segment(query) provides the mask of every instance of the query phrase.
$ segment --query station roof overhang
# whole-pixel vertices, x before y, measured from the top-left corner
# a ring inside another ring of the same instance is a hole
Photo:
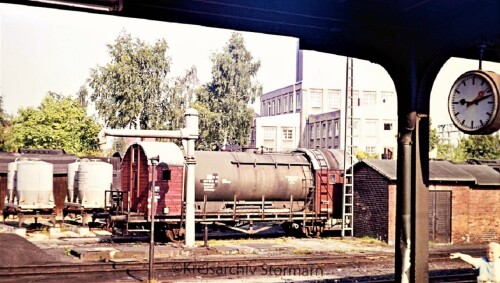
[[[409,49],[424,64],[429,64],[438,57],[447,59],[453,57],[479,59],[480,50],[483,45],[483,60],[500,62],[500,0],[470,0],[450,1],[428,0],[371,0],[359,1],[337,0],[278,0],[272,1],[262,0],[252,1],[230,0],[76,0],[72,1],[36,0],[1,1],[1,2],[84,11],[160,21],[204,26],[295,37],[299,39],[301,49],[318,51],[368,60],[379,64],[390,70],[392,65],[405,63]],[[71,2],[75,5],[61,5],[54,2]],[[89,3],[94,9],[81,8]]]

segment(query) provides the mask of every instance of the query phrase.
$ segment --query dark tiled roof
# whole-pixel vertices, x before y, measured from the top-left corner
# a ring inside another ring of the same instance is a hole
[[[463,170],[455,164],[448,161],[429,161],[429,181],[444,181],[467,182],[475,182],[476,180],[475,176],[466,171]],[[397,168],[397,160],[370,160],[368,159],[360,161],[360,163],[364,163],[372,168],[388,179],[395,181],[397,178],[396,168]]]
[[[455,166],[475,177],[477,186],[500,186],[500,172],[496,171],[491,167],[487,165],[477,165],[461,164]]]

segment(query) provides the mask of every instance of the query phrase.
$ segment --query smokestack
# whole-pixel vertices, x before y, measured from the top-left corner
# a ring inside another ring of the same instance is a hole
[[[300,50],[299,40],[297,40],[297,48],[296,67],[296,82],[301,82],[303,79],[303,52],[304,51]]]

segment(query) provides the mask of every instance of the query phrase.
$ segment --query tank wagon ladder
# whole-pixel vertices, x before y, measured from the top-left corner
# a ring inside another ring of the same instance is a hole
[[[329,168],[328,163],[325,157],[322,152],[316,149],[312,149],[311,151],[318,162],[320,169],[316,172],[319,182],[319,200],[317,200],[319,203],[319,213],[327,212],[328,219],[331,215],[333,211],[332,207],[333,201],[332,195],[329,190],[328,183],[329,179],[328,178]]]

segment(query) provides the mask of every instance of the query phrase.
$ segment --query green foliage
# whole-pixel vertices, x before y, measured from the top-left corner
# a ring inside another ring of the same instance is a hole
[[[126,139],[122,137],[118,137],[113,140],[112,149],[112,153],[110,154],[114,154],[115,152],[119,152],[120,154],[124,154],[127,149],[127,146]]]
[[[464,138],[460,141],[459,148],[463,153],[464,157],[464,160],[471,159],[500,159],[500,140],[498,134],[492,135],[475,135]]]
[[[5,114],[3,107],[3,96],[0,95],[0,150],[5,151],[9,150],[8,149],[6,145],[7,140],[8,138],[6,132],[8,130],[10,122],[10,116],[9,118],[7,114]]]
[[[49,92],[38,108],[27,107],[19,109],[17,115],[12,119],[11,126],[7,132],[8,138],[6,146],[8,150],[14,151],[20,148],[31,148],[64,149],[67,153],[71,153],[79,155],[91,155],[98,152],[97,137],[101,127],[92,117],[88,117],[84,108],[80,107],[77,99],[73,99],[57,94]]]
[[[200,139],[197,144],[198,149],[212,150],[225,144],[237,144],[243,146],[247,144],[253,119],[254,112],[249,105],[262,95],[262,86],[257,82],[252,81],[260,67],[260,61],[254,62],[251,53],[246,49],[242,35],[238,33],[233,33],[223,51],[212,55],[212,81],[206,84],[203,89],[198,92],[198,101],[194,107],[200,112]]]
[[[379,156],[376,154],[368,154],[368,153],[364,151],[359,150],[355,152],[355,155],[358,160],[371,159],[379,159]]]
[[[466,159],[462,150],[460,147],[455,147],[450,144],[443,143],[439,143],[437,146],[437,158],[440,159],[450,160],[456,162],[461,162],[466,160]]]
[[[438,146],[440,142],[438,134],[436,128],[432,128],[432,121],[433,120],[429,119],[429,151],[431,151],[438,147]]]
[[[170,69],[171,60],[166,54],[168,46],[164,39],[157,41],[154,45],[150,45],[138,39],[133,40],[130,34],[122,32],[115,41],[114,45],[107,45],[112,61],[105,66],[99,66],[92,70],[88,82],[93,91],[90,97],[95,104],[99,117],[103,119],[107,127],[118,128],[153,129],[164,129],[165,120],[159,111],[162,100],[162,95],[165,91],[165,78]]]
[[[172,130],[176,130],[184,127],[184,114],[187,108],[192,107],[194,102],[196,99],[196,94],[198,90],[199,80],[197,76],[197,70],[195,66],[192,66],[191,69],[187,70],[183,76],[180,76],[174,79],[173,85],[167,89],[166,97],[163,99],[161,108],[164,113],[164,119],[169,122],[165,129]]]

